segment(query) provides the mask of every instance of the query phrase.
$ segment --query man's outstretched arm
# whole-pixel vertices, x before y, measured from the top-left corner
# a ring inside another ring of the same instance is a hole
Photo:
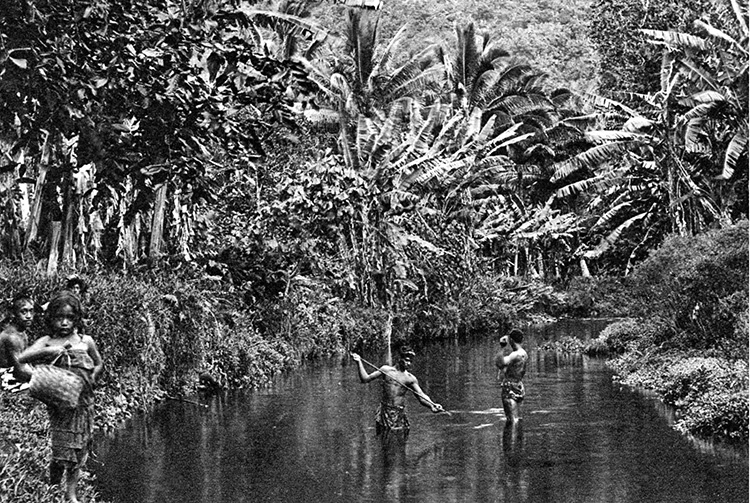
[[[409,388],[411,389],[415,396],[422,405],[431,409],[432,412],[435,413],[444,411],[443,407],[439,404],[434,402],[430,398],[421,388],[415,378],[415,381],[409,384]]]
[[[365,368],[362,360],[360,356],[356,353],[351,353],[352,359],[357,362],[359,378],[362,383],[367,383],[381,376],[382,374],[381,370],[376,370],[373,372],[368,374]]]

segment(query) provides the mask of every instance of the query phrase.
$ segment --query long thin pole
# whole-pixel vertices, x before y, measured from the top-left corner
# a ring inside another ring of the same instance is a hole
[[[427,397],[424,393],[420,393],[410,388],[404,384],[394,376],[390,376],[393,380],[397,382],[399,385],[423,399],[425,401],[434,406],[438,405]],[[361,361],[374,369],[382,372],[385,374],[380,368],[360,357]],[[450,415],[452,414],[445,410],[440,411]]]

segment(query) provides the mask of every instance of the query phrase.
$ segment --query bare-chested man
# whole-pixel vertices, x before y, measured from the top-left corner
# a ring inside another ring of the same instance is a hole
[[[17,356],[27,348],[28,344],[27,330],[33,321],[34,315],[34,304],[32,299],[25,295],[18,295],[11,304],[11,312],[0,333],[0,376],[3,388],[8,389],[15,389],[31,379],[31,365],[18,363]]]
[[[359,355],[352,352],[352,358],[357,362],[359,378],[362,383],[367,383],[381,377],[383,378],[383,392],[381,401],[376,414],[376,430],[378,434],[390,431],[401,431],[408,435],[409,422],[405,412],[405,398],[407,391],[411,391],[422,405],[431,409],[433,413],[444,412],[443,407],[430,399],[419,386],[417,378],[407,371],[411,366],[411,360],[415,353],[409,346],[402,346],[399,351],[399,359],[396,367],[384,365],[371,373],[367,372]]]
[[[520,419],[520,405],[525,395],[525,390],[522,380],[526,371],[528,356],[522,346],[524,335],[520,329],[514,329],[500,339],[501,349],[494,360],[498,370],[498,379],[502,375],[502,402],[507,421],[517,423]],[[505,356],[505,349],[509,344],[511,352]]]

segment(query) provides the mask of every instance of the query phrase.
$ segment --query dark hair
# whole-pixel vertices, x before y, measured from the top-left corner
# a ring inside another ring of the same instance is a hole
[[[71,289],[77,285],[81,288],[81,292],[85,292],[87,289],[87,285],[85,281],[80,277],[76,275],[72,275],[67,279],[65,287],[67,289]]]
[[[517,343],[522,343],[524,338],[524,334],[521,330],[516,328],[517,329],[512,329],[508,334],[509,339],[513,339],[512,340]]]
[[[20,307],[23,302],[30,302],[34,307],[34,302],[31,296],[27,293],[20,293],[15,296],[11,302],[10,307],[11,312],[15,315],[16,312]]]
[[[70,306],[73,310],[75,323],[77,328],[81,328],[80,326],[81,320],[83,316],[83,312],[79,298],[72,292],[67,290],[63,290],[55,295],[50,301],[46,310],[46,321],[48,328],[52,329],[55,315],[60,308],[66,306]]]
[[[22,303],[28,301],[34,307],[36,307],[34,302],[30,294],[26,293],[18,293],[7,305],[7,315],[3,317],[0,323],[0,327],[4,326],[13,321],[16,317],[16,315]]]
[[[414,350],[408,345],[402,345],[399,349],[399,353],[402,357],[405,356],[415,356],[416,354]]]

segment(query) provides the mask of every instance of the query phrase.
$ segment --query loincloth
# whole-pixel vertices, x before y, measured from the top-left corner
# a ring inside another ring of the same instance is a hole
[[[517,402],[521,402],[525,396],[525,389],[522,380],[511,380],[507,379],[502,382],[501,387],[502,393],[501,395],[503,400],[511,399]]]
[[[377,410],[375,419],[378,430],[382,429],[389,430],[407,430],[411,427],[405,412],[405,407],[401,406],[395,406],[383,403],[380,403]]]

